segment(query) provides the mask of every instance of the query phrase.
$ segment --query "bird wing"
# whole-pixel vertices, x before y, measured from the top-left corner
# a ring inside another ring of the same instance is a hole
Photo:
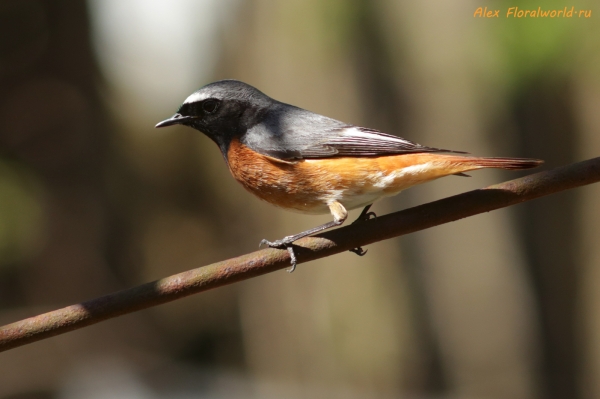
[[[329,157],[376,156],[415,153],[444,152],[457,152],[449,150],[424,146],[397,136],[384,133],[374,129],[352,126],[346,126],[341,128],[335,129],[327,134],[323,139],[316,142],[307,148],[303,148],[301,152],[303,158],[320,158],[322,153],[326,151],[330,153]]]
[[[248,130],[241,142],[259,153],[283,160],[317,159],[321,158],[344,157],[377,156],[399,154],[435,152],[447,152],[464,153],[455,151],[424,146],[402,138],[372,129],[351,125],[299,108],[280,103],[282,107],[271,111],[268,117]]]

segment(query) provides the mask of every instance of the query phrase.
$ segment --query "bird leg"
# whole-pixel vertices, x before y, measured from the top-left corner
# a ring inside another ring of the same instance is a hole
[[[377,217],[375,213],[373,212],[369,212],[369,210],[372,205],[371,203],[364,208],[359,216],[352,224],[355,224],[363,222],[373,218]],[[358,255],[359,256],[364,256],[367,252],[367,250],[363,250],[363,248],[362,247],[358,247],[350,250],[349,251],[354,253]]]
[[[290,272],[290,273],[294,271],[296,267],[297,261],[293,248],[292,243],[299,239],[313,234],[342,224],[346,219],[348,215],[347,211],[341,203],[335,201],[328,205],[331,213],[335,217],[333,221],[315,227],[294,235],[284,237],[283,239],[274,241],[272,242],[265,239],[260,241],[259,248],[264,244],[272,248],[287,249],[290,255],[292,267],[286,271]]]

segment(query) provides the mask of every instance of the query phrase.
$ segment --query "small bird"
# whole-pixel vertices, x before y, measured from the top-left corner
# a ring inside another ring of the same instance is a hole
[[[307,214],[322,214],[330,212],[334,219],[330,222],[272,242],[263,239],[260,245],[289,250],[292,266],[290,272],[294,270],[297,262],[291,243],[301,238],[341,224],[346,220],[349,210],[364,207],[357,221],[366,220],[375,215],[368,210],[373,202],[383,197],[395,195],[407,188],[449,175],[467,176],[464,172],[485,168],[496,168],[516,170],[539,166],[543,161],[535,159],[474,157],[462,155],[467,153],[424,146],[402,138],[373,129],[355,126],[275,100],[248,84],[235,80],[221,80],[207,85],[191,94],[172,117],[157,124],[156,128],[179,124],[191,127],[203,133],[217,144],[233,177],[247,190],[261,199],[282,208]],[[363,256],[362,247],[352,251]]]

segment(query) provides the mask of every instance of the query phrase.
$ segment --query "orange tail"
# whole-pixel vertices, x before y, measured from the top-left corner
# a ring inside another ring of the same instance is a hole
[[[482,157],[466,158],[462,158],[461,163],[469,164],[474,166],[477,168],[498,168],[510,170],[516,170],[533,168],[538,166],[545,161],[537,159],[517,158],[489,157]]]

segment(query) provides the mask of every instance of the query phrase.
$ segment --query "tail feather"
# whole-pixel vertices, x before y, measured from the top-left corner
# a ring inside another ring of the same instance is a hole
[[[533,168],[540,165],[545,161],[537,159],[517,158],[489,157],[479,157],[475,158],[471,158],[471,162],[478,167],[485,168],[498,168],[510,170],[517,170]]]

